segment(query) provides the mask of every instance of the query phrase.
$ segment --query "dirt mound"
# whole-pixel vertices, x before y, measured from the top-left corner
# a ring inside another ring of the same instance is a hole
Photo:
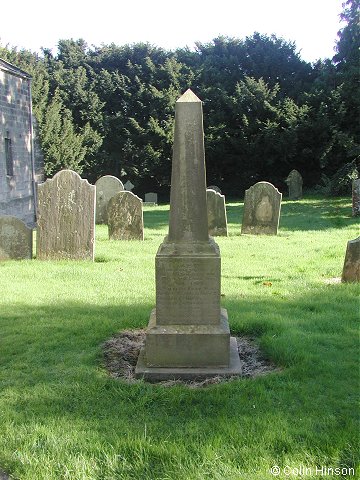
[[[129,382],[135,382],[134,372],[140,350],[144,344],[146,332],[143,328],[136,330],[129,330],[123,331],[110,339],[103,344],[104,360],[104,364],[110,375],[114,378],[120,378]],[[242,369],[242,377],[254,377],[279,370],[279,369],[264,358],[255,342],[253,338],[245,337],[236,337]],[[227,378],[219,376],[196,382],[194,381],[175,380],[158,382],[165,386],[169,386],[177,384],[184,384],[195,388],[232,380],[237,377]]]

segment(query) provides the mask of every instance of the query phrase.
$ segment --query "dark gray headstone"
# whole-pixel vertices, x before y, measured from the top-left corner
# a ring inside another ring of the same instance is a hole
[[[263,234],[272,235],[276,235],[278,230],[282,195],[270,182],[258,182],[247,190],[246,189],[245,196],[243,218],[241,230],[241,234],[252,234],[259,235]]]
[[[295,200],[303,198],[302,197],[302,190],[303,180],[301,175],[298,171],[294,169],[290,173],[285,181],[285,183],[287,183],[289,190],[289,199]]]
[[[158,197],[157,193],[151,192],[145,194],[145,203],[152,204],[153,204],[157,205],[158,201]]]
[[[46,180],[46,182],[38,185],[37,204],[37,258],[42,260],[53,259],[94,260],[95,231],[95,186],[89,184],[87,180],[81,178],[76,172],[69,170],[62,170],[51,179]]]

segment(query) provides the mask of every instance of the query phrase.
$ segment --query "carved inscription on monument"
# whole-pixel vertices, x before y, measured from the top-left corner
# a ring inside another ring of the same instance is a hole
[[[190,325],[209,324],[218,324],[220,316],[220,258],[202,257],[165,257],[156,259],[156,277],[157,309],[156,316],[158,325],[167,325],[186,324]]]

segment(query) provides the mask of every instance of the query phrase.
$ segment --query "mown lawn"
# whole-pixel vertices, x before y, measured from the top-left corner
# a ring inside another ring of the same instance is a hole
[[[154,259],[158,247],[167,232],[168,206],[145,207],[145,242],[109,242],[106,226],[97,226],[95,262],[0,261],[0,468],[22,480],[108,480],[112,479],[155,480],[259,480],[297,478],[359,478],[358,406],[359,384],[359,284],[340,284],[333,279],[341,275],[347,241],[359,236],[357,220],[352,218],[349,198],[327,199],[312,197],[299,201],[283,201],[278,236],[240,236],[243,203],[228,203],[229,238],[217,237],[222,257],[222,304],[228,311],[232,334],[248,334],[256,338],[264,354],[279,367],[279,371],[255,378],[242,378],[200,389],[179,385],[170,388],[140,381],[130,384],[110,378],[103,366],[102,343],[123,329],[145,327],[155,302]],[[276,464],[281,473],[275,477],[270,470]]]

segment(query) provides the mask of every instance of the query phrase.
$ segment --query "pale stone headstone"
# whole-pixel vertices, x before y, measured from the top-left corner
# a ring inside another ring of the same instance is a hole
[[[109,239],[116,240],[143,240],[144,236],[143,215],[142,200],[137,196],[131,192],[127,191],[123,191],[118,193],[109,200],[107,213],[108,215],[108,223]]]
[[[52,178],[37,186],[37,258],[42,260],[51,259],[94,260],[95,232],[95,186],[90,184],[75,172],[70,170],[62,170]]]
[[[352,215],[355,216],[360,216],[360,178],[353,180],[352,185]]]
[[[246,189],[245,196],[243,218],[241,230],[241,234],[252,234],[259,235],[263,234],[272,235],[276,235],[278,230],[282,195],[270,182],[258,182],[247,190]]]
[[[230,334],[226,310],[220,308],[220,252],[218,246],[208,234],[205,173],[204,140],[202,113],[202,102],[188,89],[176,102],[175,115],[175,124],[170,203],[169,232],[160,246],[155,259],[156,285],[156,307],[151,314],[146,336],[145,347],[141,351],[135,373],[137,377],[143,377],[151,381],[170,378],[191,378],[237,374],[241,373],[240,362],[235,339],[230,339]]]
[[[289,199],[295,200],[303,198],[302,197],[302,190],[303,180],[301,175],[298,171],[294,169],[289,174],[285,182],[288,186],[289,192]]]
[[[131,190],[135,187],[134,186],[131,182],[132,181],[128,180],[127,181],[124,185],[124,189],[127,191],[133,191]]]
[[[348,241],[347,246],[343,269],[342,276],[342,282],[360,282],[360,236],[355,239]]]
[[[24,222],[16,217],[5,215],[0,215],[0,260],[21,259],[32,259],[32,229],[27,227]]]
[[[156,204],[158,203],[158,197],[157,193],[151,192],[145,194],[145,203]]]
[[[218,186],[214,185],[210,185],[212,186],[208,186],[207,189],[210,189],[215,191],[216,192],[221,194],[222,193],[221,189]]]
[[[212,189],[206,189],[207,197],[207,207],[208,223],[209,235],[214,236],[228,236],[227,225],[227,219],[225,201],[225,196],[219,193]]]
[[[96,224],[107,224],[107,208],[109,200],[113,196],[117,193],[124,190],[124,187],[121,181],[117,177],[109,175],[100,177],[95,183],[96,189],[96,209],[95,220]]]

